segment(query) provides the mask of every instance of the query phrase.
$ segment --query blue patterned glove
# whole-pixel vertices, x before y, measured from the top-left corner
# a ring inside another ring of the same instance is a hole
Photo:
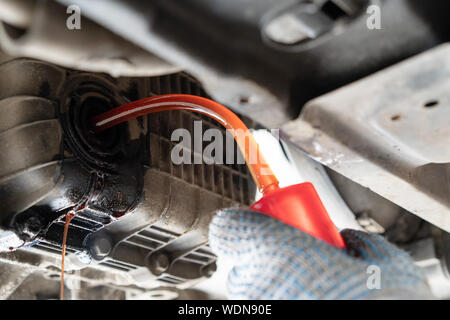
[[[252,211],[227,209],[219,212],[213,219],[210,226],[209,236],[211,248],[219,257],[232,260],[234,266],[228,277],[228,296],[233,299],[423,299],[432,298],[430,291],[421,271],[413,262],[407,253],[389,243],[380,236],[354,230],[345,230],[341,233],[347,246],[347,250],[335,248],[295,228],[267,216]]]

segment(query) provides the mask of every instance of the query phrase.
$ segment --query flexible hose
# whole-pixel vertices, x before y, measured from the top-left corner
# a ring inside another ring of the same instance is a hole
[[[141,99],[115,108],[94,117],[90,119],[90,127],[93,132],[97,133],[134,118],[144,115],[163,111],[174,110],[186,110],[202,114],[210,117],[222,124],[233,136],[244,157],[250,172],[259,190],[264,193],[278,188],[278,181],[260,151],[259,147],[250,131],[242,121],[231,111],[220,104],[209,99],[192,95],[182,94],[168,94]]]

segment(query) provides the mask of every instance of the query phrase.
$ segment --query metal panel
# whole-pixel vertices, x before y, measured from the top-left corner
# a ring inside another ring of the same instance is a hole
[[[306,105],[300,117],[284,126],[284,130],[296,144],[300,146],[315,159],[352,180],[368,188],[413,213],[445,230],[450,232],[450,92],[450,45],[445,44],[375,74],[359,81],[313,100]]]

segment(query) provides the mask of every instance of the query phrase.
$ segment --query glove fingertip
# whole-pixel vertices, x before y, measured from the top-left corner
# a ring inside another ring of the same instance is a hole
[[[209,228],[209,244],[213,252],[220,256],[231,258],[239,257],[245,249],[246,245],[241,239],[245,238],[246,225],[241,225],[236,222],[239,216],[239,212],[232,209],[219,210],[211,222]]]

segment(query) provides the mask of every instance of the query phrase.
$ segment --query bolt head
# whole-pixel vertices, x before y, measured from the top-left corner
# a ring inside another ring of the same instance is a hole
[[[150,261],[149,262],[150,270],[153,274],[158,275],[159,275],[167,271],[170,265],[170,260],[168,256],[166,254],[162,253],[157,253],[149,257]]]
[[[217,269],[217,266],[215,262],[214,262],[210,264],[205,266],[201,269],[201,274],[206,277],[211,277]]]
[[[104,258],[109,255],[112,249],[112,244],[109,238],[101,236],[96,238],[95,238],[90,241],[89,250],[90,253],[94,259],[99,260],[103,259]]]

